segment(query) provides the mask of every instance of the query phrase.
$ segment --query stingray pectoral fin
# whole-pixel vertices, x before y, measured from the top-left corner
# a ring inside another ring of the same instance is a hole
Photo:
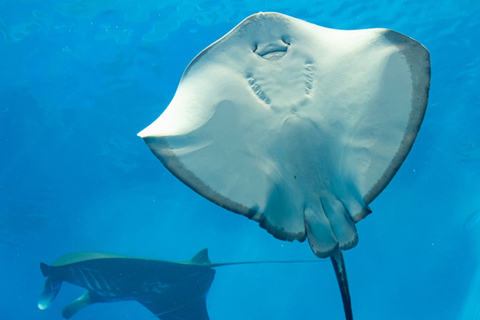
[[[330,257],[332,262],[333,268],[334,268],[337,280],[341,294],[344,308],[345,316],[346,320],[353,320],[353,316],[350,296],[349,289],[345,264],[342,251],[338,250]]]
[[[85,307],[97,302],[98,302],[98,299],[95,299],[90,291],[87,291],[81,296],[77,299],[71,303],[66,305],[63,309],[62,311],[62,315],[65,319],[69,319],[79,311]]]
[[[40,267],[43,275],[48,277],[45,282],[44,287],[39,299],[38,306],[39,309],[44,310],[48,308],[51,304],[57,295],[61,287],[62,282],[61,280],[50,275],[50,266],[49,266],[41,262]]]

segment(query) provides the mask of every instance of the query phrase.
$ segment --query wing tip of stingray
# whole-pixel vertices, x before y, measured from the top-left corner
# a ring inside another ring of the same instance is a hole
[[[146,127],[146,128],[137,133],[137,136],[143,139],[147,138],[148,136],[149,138],[148,130],[146,130],[150,127]]]
[[[393,178],[407,157],[411,150],[419,132],[425,116],[429,98],[429,93],[431,81],[431,66],[430,53],[426,47],[415,39],[393,30],[387,29],[382,29],[382,34],[385,39],[397,48],[404,56],[409,66],[413,84],[413,88],[411,104],[411,111],[409,117],[409,123],[400,146],[395,157],[381,178],[370,189],[364,196],[365,203],[369,204],[378,196]],[[361,220],[372,211],[366,214],[360,213],[353,218],[356,223]]]

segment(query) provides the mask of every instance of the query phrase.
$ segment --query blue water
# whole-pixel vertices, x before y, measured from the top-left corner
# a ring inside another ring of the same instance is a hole
[[[185,187],[160,164],[136,133],[157,118],[171,100],[183,71],[193,57],[249,15],[261,11],[277,11],[327,27],[342,29],[385,27],[413,36],[430,50],[432,62],[432,84],[426,118],[411,154],[386,190],[370,205],[374,213],[357,225],[361,239],[357,247],[345,253],[355,320],[480,319],[480,102],[480,2],[476,0],[437,1],[432,0],[318,1],[198,1],[194,2],[109,0],[59,1],[22,0],[0,2],[0,310],[2,319],[61,319],[61,308],[84,291],[66,283],[51,308],[41,312],[36,305],[44,281],[38,262],[52,263],[59,255],[74,251],[101,251],[168,260],[189,260],[200,248],[209,247],[211,261],[314,259],[307,243],[277,241],[254,222],[217,207]],[[207,299],[211,319],[344,319],[339,292],[329,260],[315,264],[236,266],[220,268]],[[73,319],[157,319],[135,302],[93,305],[79,312]]]

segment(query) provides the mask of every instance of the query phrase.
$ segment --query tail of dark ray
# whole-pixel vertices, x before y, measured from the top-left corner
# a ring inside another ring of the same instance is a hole
[[[344,308],[345,316],[346,320],[353,320],[353,315],[350,296],[348,283],[346,269],[342,251],[338,250],[335,254],[330,257],[332,262],[333,268],[334,268],[337,280],[341,294]]]
[[[38,304],[38,308],[42,310],[47,309],[55,298],[60,290],[62,281],[58,279],[51,275],[51,267],[41,262],[40,267],[43,275],[47,277],[44,286],[43,290],[40,296]]]

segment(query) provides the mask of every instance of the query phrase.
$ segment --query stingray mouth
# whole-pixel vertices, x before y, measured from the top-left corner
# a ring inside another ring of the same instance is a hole
[[[282,39],[283,40],[278,40],[274,42],[262,43],[257,43],[254,47],[253,52],[262,58],[268,60],[273,60],[278,59],[284,56],[287,52],[290,43]]]

